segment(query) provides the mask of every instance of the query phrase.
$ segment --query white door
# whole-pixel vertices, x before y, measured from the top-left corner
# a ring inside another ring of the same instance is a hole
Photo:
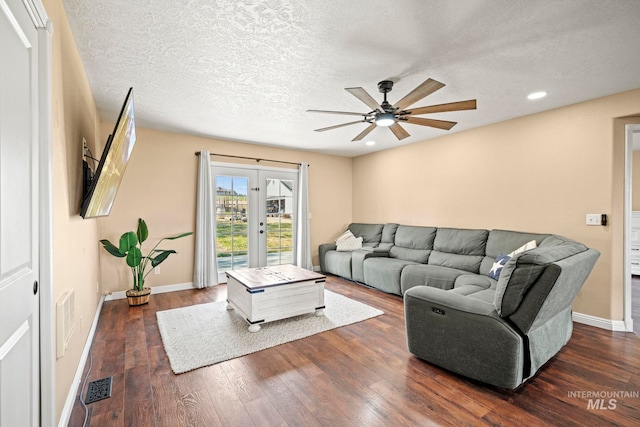
[[[295,250],[295,230],[297,194],[297,171],[272,168],[234,167],[225,165],[213,164],[212,173],[216,195],[215,209],[216,213],[216,252],[218,272],[220,281],[226,281],[224,271],[242,268],[293,263]]]
[[[39,345],[38,246],[38,143],[37,32],[21,0],[0,0],[0,258],[0,427],[21,426],[36,426],[40,424],[39,405],[40,382],[39,371]]]
[[[260,190],[260,197],[258,225],[259,248],[259,266],[290,264],[294,262],[295,247],[295,236],[297,213],[297,171],[262,170],[259,174]]]

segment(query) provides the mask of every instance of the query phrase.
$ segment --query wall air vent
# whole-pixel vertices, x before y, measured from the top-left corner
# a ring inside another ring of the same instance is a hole
[[[57,358],[63,357],[65,353],[75,329],[75,290],[67,290],[58,301],[56,305],[57,319],[56,318],[57,330],[57,336],[56,340],[57,344]]]

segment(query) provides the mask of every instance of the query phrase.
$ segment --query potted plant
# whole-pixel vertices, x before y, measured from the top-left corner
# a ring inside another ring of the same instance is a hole
[[[147,255],[142,255],[142,244],[148,237],[148,227],[143,219],[138,220],[137,232],[130,231],[121,235],[119,242],[119,246],[116,246],[106,239],[100,240],[105,250],[115,257],[122,258],[126,258],[126,263],[131,269],[133,276],[133,288],[126,291],[129,305],[140,305],[148,303],[151,291],[151,288],[144,288],[144,282],[147,275],[156,267],[166,260],[170,254],[177,252],[169,249],[157,249],[161,242],[165,240],[173,240],[193,234],[192,232],[183,233],[176,236],[163,238],[149,251]]]

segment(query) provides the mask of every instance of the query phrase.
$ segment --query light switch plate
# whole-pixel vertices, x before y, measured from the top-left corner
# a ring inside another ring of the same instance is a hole
[[[603,214],[586,214],[586,224],[589,225],[594,225],[596,226],[603,225]]]

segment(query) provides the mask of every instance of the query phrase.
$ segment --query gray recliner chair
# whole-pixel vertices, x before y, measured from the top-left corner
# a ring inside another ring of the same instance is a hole
[[[551,235],[537,248],[513,257],[505,266],[495,287],[491,289],[462,286],[448,290],[427,286],[414,286],[404,293],[405,317],[408,350],[419,358],[472,379],[504,388],[514,389],[531,377],[568,342],[572,333],[572,303],[591,271],[600,253],[575,242]]]

